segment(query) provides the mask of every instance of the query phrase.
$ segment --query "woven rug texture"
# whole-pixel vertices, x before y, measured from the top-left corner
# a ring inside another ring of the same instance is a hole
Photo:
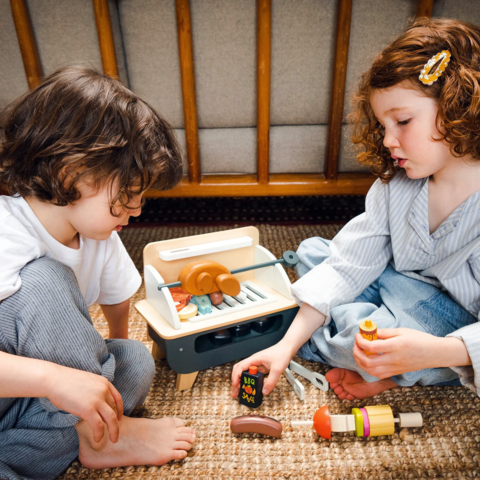
[[[283,375],[275,389],[254,413],[278,419],[283,425],[282,438],[275,439],[255,434],[232,435],[229,426],[232,417],[253,413],[230,396],[232,363],[199,372],[193,388],[182,392],[175,391],[176,375],[165,362],[160,360],[149,396],[135,415],[153,418],[177,416],[197,431],[197,441],[185,459],[162,466],[137,466],[100,470],[85,469],[77,460],[60,478],[64,480],[96,478],[192,480],[269,479],[373,479],[476,478],[480,476],[480,399],[470,390],[460,387],[428,387],[396,388],[364,401],[339,401],[333,392],[322,392],[298,375],[305,389],[305,400],[301,402]],[[360,439],[349,433],[333,434],[331,441],[320,438],[311,427],[291,427],[291,420],[311,420],[319,406],[328,405],[330,414],[349,414],[352,407],[389,404],[395,412],[421,412],[424,420],[423,428],[397,429],[394,435]],[[340,230],[341,225],[314,225],[284,226],[258,225],[261,244],[279,258],[285,250],[295,250],[303,239],[314,236],[331,238]],[[122,240],[139,270],[143,270],[142,249],[150,242],[225,230],[230,226],[197,227],[130,228],[121,232]],[[142,316],[132,307],[130,321],[130,337],[151,346],[147,339],[146,324]],[[95,305],[89,309],[95,325],[103,336],[107,337],[107,325],[99,306]],[[326,366],[295,359],[309,369],[325,374]],[[143,285],[133,299],[133,303],[144,298]],[[295,281],[295,273],[289,269],[290,280]]]

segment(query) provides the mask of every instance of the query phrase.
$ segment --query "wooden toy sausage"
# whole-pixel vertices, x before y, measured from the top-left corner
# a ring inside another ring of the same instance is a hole
[[[270,417],[255,415],[247,415],[233,418],[230,425],[231,431],[234,433],[257,433],[273,437],[280,437],[282,433],[282,424],[278,421]]]

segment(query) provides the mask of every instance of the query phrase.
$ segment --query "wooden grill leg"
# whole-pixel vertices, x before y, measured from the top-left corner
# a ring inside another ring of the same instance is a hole
[[[157,361],[161,360],[167,357],[164,351],[155,341],[150,338],[148,339],[153,341],[152,342],[152,348],[151,353],[154,360]]]
[[[198,372],[199,371],[187,374],[177,374],[176,386],[176,390],[178,391],[182,391],[188,389],[192,387],[194,383],[198,373]]]

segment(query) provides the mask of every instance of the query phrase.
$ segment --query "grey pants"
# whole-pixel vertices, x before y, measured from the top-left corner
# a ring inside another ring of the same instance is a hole
[[[150,388],[154,373],[154,361],[143,343],[131,340],[104,340],[94,327],[72,270],[59,262],[43,257],[26,265],[21,272],[22,285],[19,291],[0,303],[0,351],[21,356],[43,360],[104,376],[118,389],[122,396],[125,414],[129,415],[135,407],[143,402]],[[74,425],[81,419],[57,408],[47,398],[0,398],[0,479],[54,479],[78,457],[79,441]]]

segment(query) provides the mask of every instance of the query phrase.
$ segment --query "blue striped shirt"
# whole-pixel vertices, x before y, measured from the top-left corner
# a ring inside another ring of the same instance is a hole
[[[388,185],[377,179],[366,196],[366,211],[352,220],[339,232],[330,245],[331,256],[324,262],[305,275],[292,286],[292,292],[299,302],[306,302],[327,316],[326,324],[330,321],[329,313],[331,308],[351,302],[379,277],[389,263],[401,274],[429,283],[448,292],[457,303],[478,318],[480,309],[480,191],[476,192],[454,210],[451,214],[433,233],[429,234],[428,207],[428,178],[416,180],[409,179],[404,172],[400,172]],[[450,334],[464,341],[472,362],[472,366],[452,368],[458,373],[463,384],[480,394],[480,323],[475,323]]]

